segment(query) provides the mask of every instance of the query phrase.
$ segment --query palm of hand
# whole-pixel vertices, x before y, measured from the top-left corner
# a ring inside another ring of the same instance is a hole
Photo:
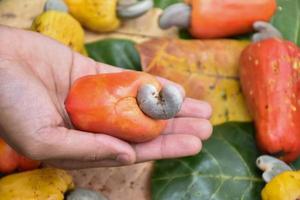
[[[210,108],[206,103],[186,98],[178,117],[169,120],[168,125],[163,134],[156,139],[146,143],[138,144],[130,144],[108,135],[86,133],[71,129],[71,124],[64,107],[64,102],[71,84],[78,78],[85,75],[100,73],[116,72],[121,70],[116,68],[95,62],[74,52],[52,40],[35,33],[4,28],[0,32],[0,107],[1,111],[0,118],[1,136],[14,148],[25,155],[31,158],[45,161],[55,166],[67,168],[79,168],[105,166],[115,166],[150,160],[183,156],[195,154],[201,149],[201,139],[206,139],[211,133],[211,126],[207,119],[211,112]]]

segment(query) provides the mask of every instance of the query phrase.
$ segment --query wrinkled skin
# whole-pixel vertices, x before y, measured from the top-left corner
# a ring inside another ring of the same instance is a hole
[[[116,68],[95,62],[72,51],[68,48],[51,39],[47,38],[36,33],[1,27],[0,28],[0,117],[1,137],[10,145],[19,152],[28,157],[37,160],[42,160],[54,166],[66,168],[79,168],[109,166],[117,166],[158,159],[186,156],[198,153],[201,149],[201,140],[207,139],[211,135],[212,127],[208,120],[211,114],[211,107],[206,103],[188,98],[184,101],[181,109],[176,118],[169,120],[161,136],[149,142],[138,144],[130,144],[116,138],[103,134],[94,134],[71,129],[70,121],[64,107],[64,102],[71,84],[80,77],[87,75],[100,73],[117,72],[121,70]],[[161,79],[162,84],[169,82]]]

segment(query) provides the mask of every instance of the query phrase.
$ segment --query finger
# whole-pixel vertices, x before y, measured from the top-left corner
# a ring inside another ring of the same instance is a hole
[[[202,145],[200,139],[195,136],[191,135],[179,134],[174,134],[170,135],[162,135],[155,139],[151,141],[144,143],[132,145],[135,147],[137,162],[142,162],[152,160],[181,157],[193,155],[197,154],[201,149]]]
[[[38,146],[27,152],[37,152],[30,157],[32,157],[38,160],[68,159],[76,160],[81,161],[92,161],[92,162],[105,160],[108,159],[117,161],[123,164],[134,163],[135,161],[135,153],[131,146],[127,143],[111,136],[102,134],[95,134],[73,130],[68,129],[60,127],[61,128],[45,128],[40,130],[36,138]],[[48,152],[43,152],[46,148]]]
[[[43,166],[60,168],[68,170],[83,169],[91,168],[106,167],[114,167],[126,165],[124,164],[114,160],[105,160],[93,162],[89,161],[85,161],[67,160],[48,160],[50,161],[45,161],[43,162]]]
[[[183,87],[181,85],[174,82],[161,77],[157,77],[158,81],[159,80],[163,86],[164,85],[170,84],[173,85],[178,88],[178,89],[184,98],[185,96],[185,91]]]
[[[163,133],[166,134],[188,134],[193,135],[201,139],[201,140],[205,140],[209,138],[211,136],[212,132],[212,126],[210,122],[206,119],[196,118],[174,118],[170,120],[169,120],[166,128]]]
[[[212,107],[207,102],[194,99],[190,98],[186,98],[184,101],[182,106],[181,109],[177,115],[177,117],[193,117],[209,119],[211,117],[212,111]]]

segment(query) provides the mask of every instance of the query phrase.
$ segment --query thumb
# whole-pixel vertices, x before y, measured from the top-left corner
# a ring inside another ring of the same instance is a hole
[[[63,159],[79,161],[90,162],[95,162],[105,160],[114,160],[123,164],[129,164],[134,163],[136,158],[135,152],[131,145],[125,142],[111,136],[103,134],[96,134],[68,129],[63,127],[59,127],[51,128],[42,128],[35,137],[33,146],[30,148],[28,148],[32,150],[27,152],[29,157],[38,160],[59,160]]]

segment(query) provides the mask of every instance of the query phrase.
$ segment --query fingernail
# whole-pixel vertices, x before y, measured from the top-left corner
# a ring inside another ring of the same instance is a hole
[[[123,164],[130,164],[130,157],[126,154],[121,154],[116,157],[116,161],[117,161]]]

